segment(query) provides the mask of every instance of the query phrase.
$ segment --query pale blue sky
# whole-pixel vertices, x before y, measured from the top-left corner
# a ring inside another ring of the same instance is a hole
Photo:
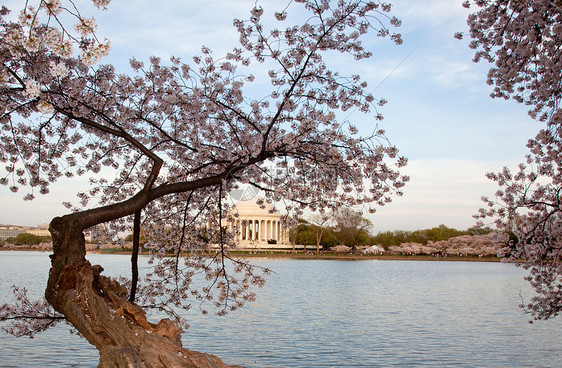
[[[491,89],[485,82],[488,65],[472,63],[472,52],[467,46],[468,41],[459,41],[453,37],[454,32],[466,30],[467,10],[461,6],[462,0],[395,0],[393,14],[402,20],[403,45],[397,46],[374,35],[368,43],[375,55],[372,59],[352,66],[351,72],[359,74],[374,88],[385,80],[373,93],[390,101],[380,111],[386,118],[378,125],[387,131],[387,136],[409,160],[409,164],[403,171],[411,176],[411,182],[404,188],[405,194],[370,217],[374,225],[374,232],[399,229],[410,230],[432,227],[441,224],[462,229],[474,225],[472,217],[481,205],[480,196],[494,194],[496,187],[484,177],[485,172],[499,170],[505,164],[513,167],[523,160],[526,153],[525,143],[541,126],[527,116],[525,107],[512,101],[492,100],[489,95]],[[213,49],[216,57],[231,48],[238,38],[232,26],[233,17],[246,18],[249,10],[254,4],[254,0],[114,0],[107,12],[98,13],[99,33],[112,41],[112,53],[104,61],[127,67],[129,56],[145,61],[150,56],[159,56],[166,60],[172,54],[189,61],[203,44]],[[67,211],[59,204],[85,184],[82,180],[54,184],[50,196],[40,196],[32,202],[23,202],[20,194],[13,195],[4,187],[0,188],[3,206],[0,216],[0,223],[35,225]],[[357,112],[348,117],[365,133],[371,132],[374,120]],[[267,14],[279,9],[280,0],[259,1]],[[334,59],[329,62],[344,69],[351,65],[348,60]],[[19,4],[19,0],[9,0],[6,5]]]

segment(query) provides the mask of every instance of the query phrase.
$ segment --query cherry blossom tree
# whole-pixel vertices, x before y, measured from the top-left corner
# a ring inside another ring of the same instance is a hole
[[[224,367],[219,358],[183,349],[180,340],[185,322],[176,311],[198,304],[205,313],[207,305],[216,306],[219,315],[235,309],[256,298],[251,287],[264,284],[263,271],[227,255],[235,234],[226,231],[228,223],[236,221],[227,194],[242,183],[260,189],[271,204],[284,199],[287,211],[297,216],[307,209],[314,211],[346,205],[361,206],[374,212],[374,206],[388,202],[409,181],[397,169],[407,163],[374,125],[371,135],[359,136],[357,127],[340,119],[338,112],[356,109],[382,119],[377,107],[385,103],[368,92],[366,83],[358,75],[346,76],[330,68],[325,56],[338,52],[358,61],[372,56],[360,42],[370,31],[401,44],[400,35],[389,30],[400,22],[389,14],[390,4],[367,1],[296,0],[274,14],[277,23],[270,27],[260,21],[265,10],[257,4],[251,11],[250,19],[233,21],[241,43],[221,58],[205,46],[189,65],[176,56],[167,63],[153,56],[148,62],[131,59],[132,74],[118,74],[112,65],[99,64],[111,45],[97,36],[95,20],[81,14],[74,0],[26,0],[17,20],[9,20],[9,9],[0,9],[0,160],[2,167],[0,182],[15,192],[25,190],[25,201],[49,192],[50,183],[87,174],[92,186],[79,192],[80,206],[50,222],[54,249],[45,302],[23,311],[26,301],[25,290],[17,289],[19,304],[1,306],[0,319],[14,321],[11,332],[30,335],[64,318],[100,351],[100,366]],[[103,267],[90,264],[85,258],[84,230],[134,233],[131,280],[115,280],[102,275]],[[152,271],[140,281],[137,263],[140,230],[152,256]],[[146,310],[166,311],[171,317],[152,324],[147,320]],[[201,289],[192,288],[192,280],[201,273],[209,284]],[[303,24],[290,24],[290,13],[307,14]],[[106,8],[110,0],[91,0],[98,8]],[[270,91],[258,98],[266,84]],[[77,22],[73,29],[67,21],[72,18]],[[267,71],[255,77],[252,71]],[[34,317],[30,324],[23,317]]]
[[[530,107],[529,115],[546,124],[527,145],[530,151],[524,163],[514,172],[505,167],[502,172],[488,174],[489,178],[497,183],[500,188],[493,199],[483,198],[487,206],[479,212],[479,219],[493,218],[498,229],[513,233],[517,240],[513,241],[506,235],[501,241],[505,243],[505,254],[513,260],[524,259],[524,266],[530,270],[528,278],[537,294],[522,307],[532,314],[533,319],[547,319],[557,316],[562,309],[562,112],[560,108],[562,93],[562,2],[558,0],[479,0],[473,2],[479,9],[468,17],[471,41],[470,46],[476,50],[474,61],[485,60],[493,64],[488,73],[488,83],[494,87],[491,97],[511,98]],[[470,7],[472,2],[466,1],[463,6]]]

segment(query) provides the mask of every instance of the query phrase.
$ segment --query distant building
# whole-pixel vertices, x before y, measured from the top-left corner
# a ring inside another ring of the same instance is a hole
[[[0,241],[4,241],[9,238],[16,237],[20,234],[27,232],[22,227],[12,226],[0,226]]]
[[[235,222],[229,224],[229,228],[230,232],[235,234],[235,243],[237,249],[254,249],[277,248],[291,248],[287,233],[283,227],[281,221],[281,214],[270,204],[265,204],[265,208],[261,208],[255,200],[239,201],[233,209],[233,213],[237,215]]]
[[[49,230],[48,229],[48,224],[41,224],[34,228],[33,228],[26,230],[26,232],[37,236],[51,236],[51,234]]]
[[[27,233],[32,234],[38,236],[51,236],[51,235],[48,229],[48,225],[42,224],[35,227],[24,226],[8,225],[0,225],[0,241],[4,241],[9,238],[14,238],[23,233]]]

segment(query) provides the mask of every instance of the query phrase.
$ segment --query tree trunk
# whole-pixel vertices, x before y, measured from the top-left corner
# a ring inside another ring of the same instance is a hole
[[[317,228],[316,235],[316,241],[317,239],[316,246],[316,253],[319,254],[320,249],[320,245],[322,237],[324,230],[322,227],[321,230],[318,230]]]
[[[114,367],[136,368],[141,367],[167,367],[224,368],[228,367],[216,356],[184,349],[181,344],[181,329],[169,319],[164,319],[155,324],[148,322],[144,310],[137,305],[128,301],[126,288],[110,278],[101,275],[103,268],[98,265],[92,266],[85,258],[85,241],[79,213],[53,219],[50,225],[53,242],[52,266],[45,295],[49,303],[59,312],[92,344],[100,351],[99,368]]]

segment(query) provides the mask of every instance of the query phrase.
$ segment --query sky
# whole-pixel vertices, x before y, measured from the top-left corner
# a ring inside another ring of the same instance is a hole
[[[487,63],[472,63],[473,51],[468,48],[468,40],[456,40],[453,33],[467,31],[466,19],[469,11],[461,6],[462,0],[394,0],[393,14],[403,21],[400,30],[404,43],[398,46],[373,34],[365,42],[374,57],[356,64],[335,55],[327,62],[337,68],[360,76],[368,82],[375,96],[385,98],[389,102],[379,110],[385,119],[377,125],[385,130],[388,138],[410,162],[401,172],[412,177],[401,196],[372,215],[364,215],[373,222],[373,233],[381,231],[425,229],[443,224],[458,229],[467,229],[476,223],[472,217],[482,205],[481,196],[494,196],[497,186],[485,178],[485,173],[500,170],[503,166],[514,167],[525,159],[527,140],[535,135],[541,125],[527,116],[527,108],[514,102],[489,98],[491,87],[486,84]],[[113,50],[102,62],[115,64],[118,69],[126,70],[130,56],[145,62],[150,56],[158,56],[165,60],[174,55],[188,61],[199,52],[201,45],[209,46],[217,57],[236,45],[238,37],[232,25],[232,18],[246,19],[256,0],[114,0],[105,12],[93,11],[99,26],[98,34],[111,40]],[[62,180],[52,185],[50,194],[26,203],[22,200],[25,190],[15,194],[0,186],[1,203],[0,224],[32,225],[49,222],[53,217],[67,213],[62,204],[88,184],[84,179]],[[355,111],[345,117],[355,124],[363,134],[372,133],[375,122],[371,117]],[[281,9],[281,0],[258,1],[268,15]],[[3,1],[11,9],[17,9],[21,0]],[[289,15],[297,11],[298,5],[289,8]],[[74,0],[78,5],[87,4],[87,0]],[[83,13],[88,14],[90,7],[85,5]]]

